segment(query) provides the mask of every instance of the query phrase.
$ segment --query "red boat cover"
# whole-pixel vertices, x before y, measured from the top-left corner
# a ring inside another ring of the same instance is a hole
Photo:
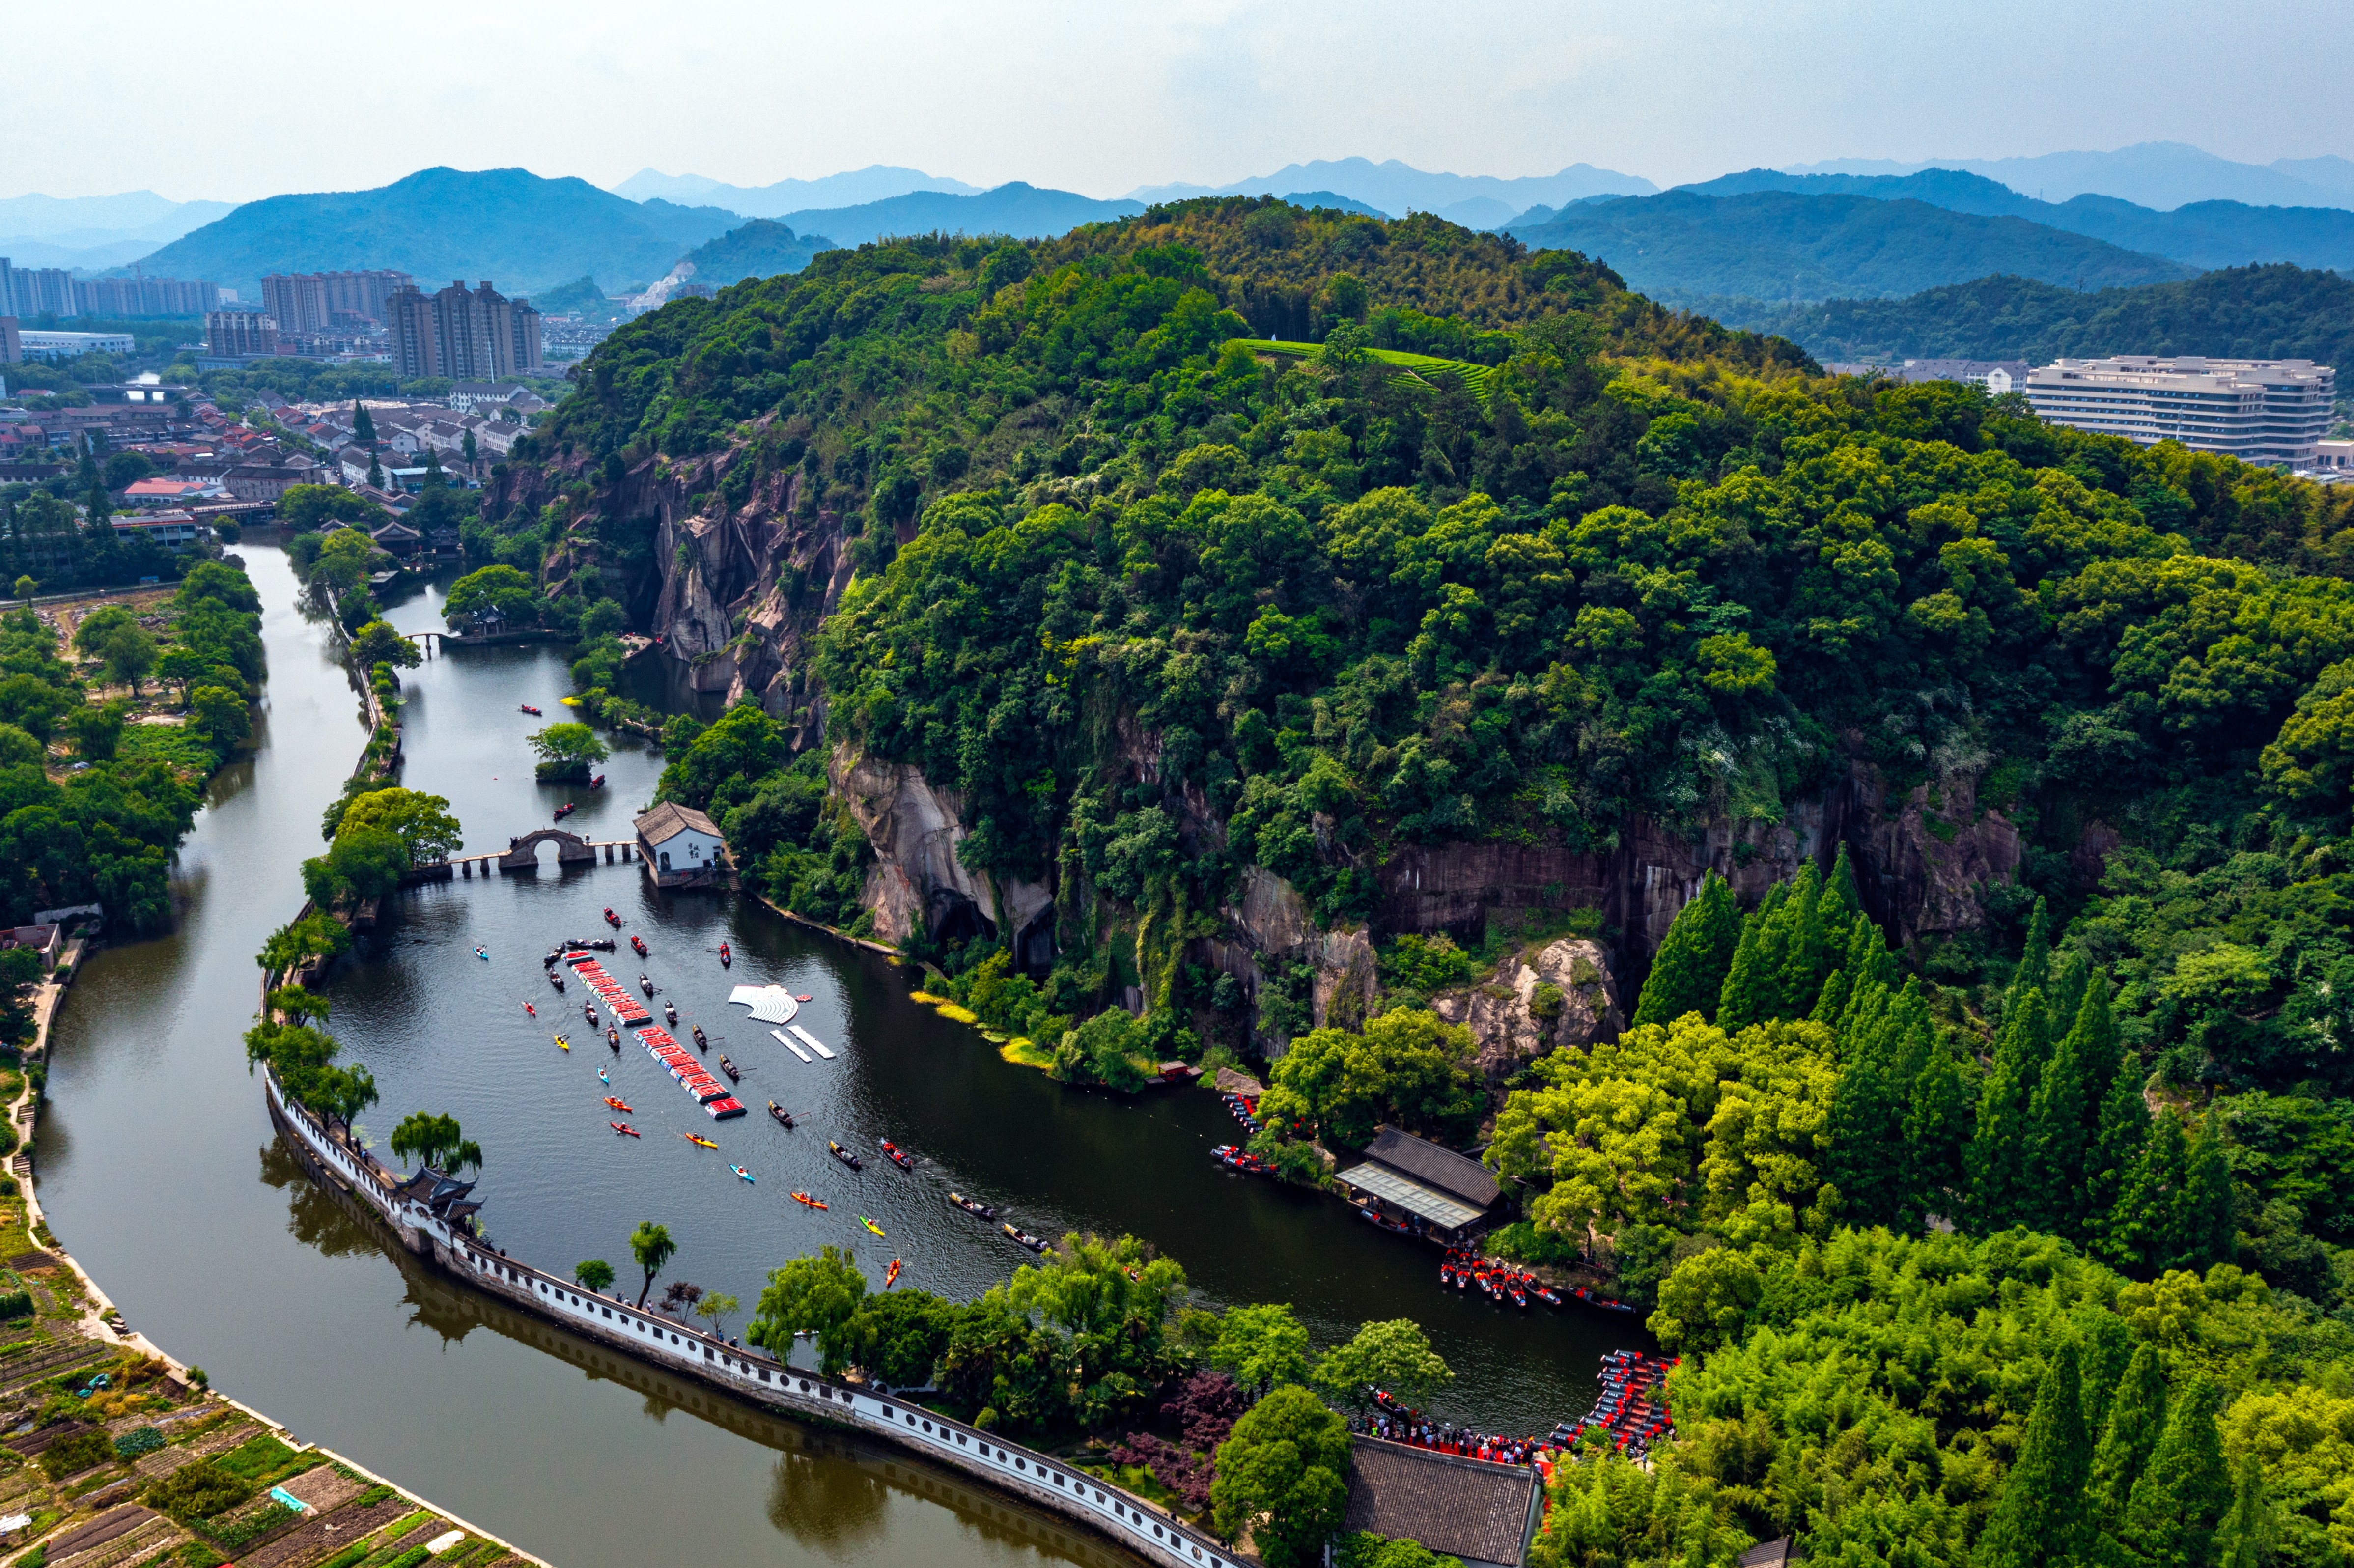
[[[723,1097],[707,1102],[705,1107],[706,1113],[716,1120],[729,1118],[746,1114],[746,1107],[738,1101],[731,1097]]]

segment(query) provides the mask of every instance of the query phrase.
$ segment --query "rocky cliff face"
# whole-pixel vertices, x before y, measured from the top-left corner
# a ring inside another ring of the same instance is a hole
[[[749,696],[793,730],[797,747],[818,744],[822,734],[823,699],[806,673],[807,639],[847,587],[852,572],[839,516],[812,503],[801,470],[790,468],[752,479],[735,505],[724,498],[739,465],[754,461],[748,448],[739,447],[689,460],[651,459],[594,491],[589,508],[553,551],[544,574],[550,593],[561,592],[577,575],[614,567],[597,535],[600,522],[652,522],[652,567],[624,584],[632,622],[662,639],[664,652],[686,664],[694,690],[725,694],[731,704]],[[516,471],[491,496],[493,506],[536,509],[557,498],[564,484],[582,475],[560,463]]]
[[[837,747],[829,758],[829,779],[877,852],[860,902],[875,915],[875,933],[886,941],[902,942],[919,930],[941,941],[962,941],[978,933],[1006,936],[1018,966],[1041,970],[1053,959],[1054,892],[1044,885],[1009,880],[1001,882],[964,865],[955,851],[966,835],[960,800],[954,791],[936,789],[916,767],[868,759],[847,747]]]
[[[1303,962],[1314,971],[1305,1001],[1314,1025],[1362,1022],[1375,997],[1374,934],[1449,930],[1475,938],[1493,916],[1533,910],[1598,910],[1604,940],[1556,943],[1507,964],[1453,1004],[1480,1039],[1482,1064],[1499,1077],[1538,1051],[1610,1036],[1675,914],[1712,868],[1751,903],[1809,856],[1827,865],[1842,843],[1851,852],[1866,906],[1903,942],[1967,930],[1985,922],[1982,888],[2010,880],[2021,858],[2018,834],[1999,812],[1978,809],[1974,773],[1949,772],[1893,799],[1878,772],[1860,760],[1819,798],[1796,803],[1780,821],[1709,820],[1693,834],[1634,819],[1607,853],[1497,842],[1402,847],[1382,865],[1372,928],[1318,930],[1301,896],[1278,876],[1251,867],[1224,916],[1226,934],[1193,943],[1193,957],[1235,975],[1254,996]],[[738,479],[748,447],[684,461],[649,460],[594,491],[586,521],[562,542],[547,567],[552,589],[579,572],[605,567],[593,525],[599,517],[652,523],[652,565],[628,585],[632,618],[687,664],[694,688],[756,701],[789,726],[798,748],[822,744],[824,704],[807,670],[808,640],[847,587],[853,569],[839,518],[816,505],[798,468]],[[1055,888],[1045,885],[999,885],[958,860],[961,803],[911,768],[837,753],[829,772],[878,853],[864,896],[883,937],[958,939],[981,929],[1008,935],[1024,969],[1042,969],[1053,958]],[[526,469],[494,503],[538,508],[582,474],[559,463]],[[1196,789],[1178,807],[1184,841],[1196,853],[1224,844],[1224,826]],[[1138,778],[1157,776],[1157,737],[1122,721],[1116,748]],[[2117,835],[2095,823],[2074,858],[2079,875],[2094,879]],[[1541,1012],[1540,986],[1564,997],[1559,1012]]]

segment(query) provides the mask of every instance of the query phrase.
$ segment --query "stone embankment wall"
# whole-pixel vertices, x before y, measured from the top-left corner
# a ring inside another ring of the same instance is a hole
[[[272,1074],[263,1070],[270,1115],[315,1178],[367,1205],[415,1255],[475,1287],[650,1366],[704,1383],[769,1410],[848,1427],[887,1440],[1080,1524],[1168,1568],[1243,1568],[1246,1561],[1217,1540],[1183,1525],[1145,1500],[1066,1464],[906,1401],[791,1367],[759,1350],[749,1350],[516,1261],[400,1196],[393,1175],[282,1094]]]

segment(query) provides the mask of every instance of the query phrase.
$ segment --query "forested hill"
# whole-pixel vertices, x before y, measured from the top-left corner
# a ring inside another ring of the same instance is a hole
[[[1909,357],[2019,358],[2042,364],[2060,356],[2096,356],[2120,353],[2194,354],[2222,357],[2300,357],[2337,366],[2354,364],[2354,281],[2340,274],[2283,264],[2221,270],[2185,281],[2083,292],[2009,274],[1935,288],[1903,299],[1835,299],[1793,306],[1750,300],[1696,302],[1694,307],[1734,325],[1787,335],[1826,361],[1892,363]]]
[[[1513,1182],[1522,1218],[1496,1245],[1589,1269],[1688,1357],[1670,1389],[1679,1436],[1641,1471],[1596,1452],[1557,1481],[1540,1563],[1729,1564],[1750,1542],[1796,1531],[1810,1558],[1863,1564],[2344,1564],[2354,1399],[2354,497],[2219,458],[2053,429],[1974,387],[1826,378],[1788,345],[1660,311],[1594,262],[1421,218],[1394,223],[1239,199],[1181,204],[1041,244],[933,238],[819,254],[805,270],[670,305],[616,332],[490,492],[468,550],[541,572],[475,584],[588,634],[574,671],[587,714],[616,715],[625,615],[736,686],[719,722],[672,721],[662,794],[717,816],[751,885],[806,916],[878,933],[939,967],[929,983],[1076,1083],[1131,1086],[1158,1061],[1262,1057],[1274,1115],[1253,1149],[1306,1174],[1384,1122],[1474,1147]]]

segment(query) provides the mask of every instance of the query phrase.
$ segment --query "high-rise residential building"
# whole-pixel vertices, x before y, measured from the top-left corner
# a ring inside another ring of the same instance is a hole
[[[78,281],[72,286],[80,314],[118,319],[200,317],[218,308],[220,290],[212,282],[161,278],[134,277]]]
[[[0,257],[0,313],[27,319],[49,313],[64,319],[78,314],[74,281],[67,269],[15,269],[7,258]]]
[[[267,275],[261,280],[263,306],[289,334],[306,334],[326,332],[338,315],[362,317],[373,322],[385,323],[387,298],[399,288],[413,286],[411,275],[392,269]]]
[[[2121,355],[2100,359],[2062,359],[2030,372],[2024,389],[2031,406],[2045,421],[2087,431],[2122,436],[2147,444],[2170,439],[2194,450],[2230,455],[2253,462],[2306,464],[2329,427],[2334,405],[2334,368],[2304,360],[2231,360],[2186,355],[2157,356]]]
[[[276,320],[267,313],[215,311],[207,314],[206,344],[207,355],[216,357],[267,357],[278,353],[279,330]]]
[[[386,323],[391,337],[396,372],[403,380],[439,376],[465,380],[485,380],[518,374],[535,374],[544,370],[538,313],[527,302],[508,300],[485,281],[471,291],[459,281],[428,297],[412,284],[395,291],[386,301]]]

